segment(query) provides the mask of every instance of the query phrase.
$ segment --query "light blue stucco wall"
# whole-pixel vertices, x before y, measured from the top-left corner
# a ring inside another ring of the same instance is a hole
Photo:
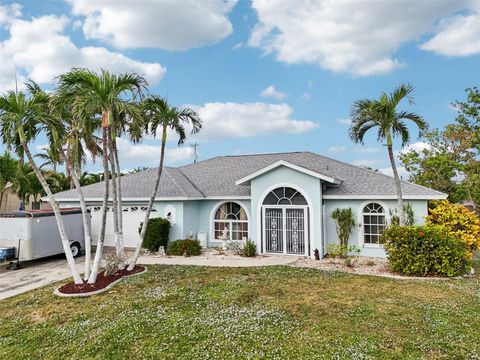
[[[251,197],[252,217],[251,222],[252,234],[251,239],[257,244],[257,252],[262,253],[261,240],[261,205],[268,192],[278,187],[286,186],[291,187],[301,192],[309,202],[310,207],[309,211],[310,249],[308,255],[312,255],[314,249],[318,249],[322,254],[322,240],[321,242],[322,226],[321,216],[322,210],[322,185],[319,179],[287,167],[281,166],[259,176],[251,180]]]
[[[369,247],[361,246],[361,225],[363,222],[361,215],[362,210],[367,203],[373,202],[377,202],[386,207],[387,221],[389,221],[389,209],[393,210],[397,208],[397,200],[380,200],[376,201],[372,200],[330,200],[324,200],[326,213],[326,229],[325,233],[326,237],[325,242],[326,244],[333,243],[339,243],[339,241],[334,221],[331,217],[331,213],[337,208],[351,208],[355,217],[356,226],[349,240],[349,244],[359,246],[361,250],[361,256],[382,257],[386,256],[384,249],[381,247]],[[423,224],[428,211],[427,202],[426,200],[405,200],[405,203],[411,203],[415,214],[417,224]]]

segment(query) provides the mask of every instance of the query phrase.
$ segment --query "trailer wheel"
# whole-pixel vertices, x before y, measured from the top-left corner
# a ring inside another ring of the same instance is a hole
[[[81,251],[81,247],[79,243],[77,242],[75,242],[70,245],[70,248],[72,252],[73,257],[77,257],[79,256]]]

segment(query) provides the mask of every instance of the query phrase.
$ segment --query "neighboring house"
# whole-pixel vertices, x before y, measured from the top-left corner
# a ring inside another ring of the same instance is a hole
[[[21,201],[17,195],[12,188],[12,184],[8,183],[3,193],[2,202],[0,208],[0,212],[11,211],[15,211],[20,209]],[[43,201],[35,202],[32,195],[30,199],[29,203],[25,204],[26,210],[35,210],[40,209],[42,210],[51,208],[48,203]]]
[[[170,239],[186,238],[191,233],[195,238],[199,232],[205,232],[208,247],[220,246],[219,237],[226,228],[231,240],[251,239],[255,242],[259,254],[312,255],[317,248],[321,255],[326,253],[326,244],[338,242],[335,225],[330,215],[335,208],[352,208],[356,218],[357,226],[349,242],[361,247],[361,256],[385,256],[384,251],[379,243],[380,234],[390,218],[390,210],[395,209],[397,205],[394,179],[383,174],[341,162],[310,152],[282,153],[217,157],[194,164],[176,168],[168,167],[164,168],[155,204],[155,216],[169,218],[172,224]],[[124,198],[124,227],[125,243],[127,247],[134,247],[138,239],[138,228],[144,215],[157,170],[152,169],[122,177],[122,194]],[[447,198],[445,194],[407,182],[402,182],[404,201],[412,204],[418,223],[422,223],[427,213],[427,200]],[[92,234],[95,239],[99,232],[103,183],[98,183],[84,187],[85,197],[92,211]],[[62,207],[79,206],[76,190],[55,194]],[[105,245],[114,246],[110,215]]]

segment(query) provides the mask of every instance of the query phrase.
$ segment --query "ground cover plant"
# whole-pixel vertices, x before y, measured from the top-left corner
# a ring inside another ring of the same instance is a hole
[[[239,268],[214,268],[187,266],[151,266],[146,273],[125,279],[107,293],[84,299],[65,299],[52,295],[53,285],[2,301],[0,336],[0,358],[11,359],[51,358],[166,359],[239,359],[258,358],[281,359],[476,359],[480,354],[478,315],[480,311],[480,282],[478,278],[442,281],[428,281],[399,280],[289,267]]]

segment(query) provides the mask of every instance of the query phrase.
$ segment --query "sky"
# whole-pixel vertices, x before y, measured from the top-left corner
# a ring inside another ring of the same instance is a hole
[[[371,167],[390,174],[386,149],[377,141],[374,133],[368,135],[363,146],[351,142],[348,137],[350,107],[355,100],[366,98],[373,99],[403,83],[413,83],[415,104],[401,103],[400,108],[421,114],[433,129],[454,121],[456,112],[450,103],[465,99],[465,88],[480,85],[480,1],[429,1],[255,0],[251,1],[191,0],[136,1],[122,0],[12,1],[0,0],[0,94],[15,87],[15,73],[19,83],[31,78],[48,90],[56,76],[74,67],[84,67],[97,71],[103,68],[113,72],[135,71],[148,79],[150,93],[167,97],[170,105],[188,106],[198,111],[205,128],[178,148],[173,135],[167,145],[167,165],[178,166],[193,162],[192,144],[196,142],[199,161],[215,156],[294,151],[311,151],[346,162]],[[154,167],[159,159],[159,139],[149,138],[135,146],[126,139],[119,140],[122,168],[126,170],[141,166]],[[419,149],[424,145],[413,126],[411,148]],[[46,144],[41,136],[32,146],[37,152]],[[100,170],[100,162],[89,162],[87,168],[92,171]]]

